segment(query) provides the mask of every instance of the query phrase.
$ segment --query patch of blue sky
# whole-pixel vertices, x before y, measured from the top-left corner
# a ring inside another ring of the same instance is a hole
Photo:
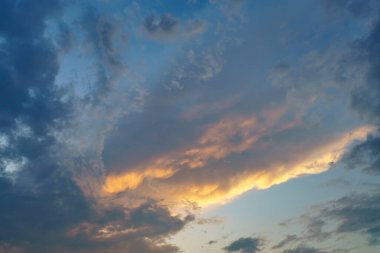
[[[325,173],[309,176],[304,176],[270,188],[266,190],[253,190],[228,204],[214,208],[206,209],[203,217],[221,217],[224,222],[217,224],[195,225],[182,232],[172,240],[178,245],[183,246],[184,252],[217,252],[230,241],[237,238],[251,236],[259,236],[271,239],[266,242],[266,249],[262,252],[274,252],[269,248],[286,237],[286,235],[296,234],[300,236],[306,230],[300,217],[305,214],[313,215],[315,206],[331,201],[351,193],[367,192],[373,187],[370,183],[376,184],[378,180],[359,171],[347,170],[340,165]],[[364,245],[358,249],[351,252],[376,252],[377,248],[366,247],[366,237],[359,235],[353,235],[335,242],[333,239],[318,243],[318,247],[347,248]],[[210,240],[215,240],[219,242],[208,246]],[[278,225],[285,222],[285,227]],[[332,223],[327,227],[333,227]]]

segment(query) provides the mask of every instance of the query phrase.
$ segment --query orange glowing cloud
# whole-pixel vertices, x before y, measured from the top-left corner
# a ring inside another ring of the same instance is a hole
[[[259,136],[252,131],[255,129],[256,120],[255,116],[246,118],[241,116],[237,116],[223,119],[216,124],[209,126],[197,142],[195,147],[184,150],[184,151],[166,155],[158,158],[152,162],[127,172],[121,174],[111,175],[107,176],[103,190],[108,193],[117,193],[122,191],[135,189],[141,185],[145,179],[152,178],[161,179],[170,177],[177,171],[184,168],[193,169],[204,167],[210,160],[217,160],[227,156],[232,153],[239,153],[249,149]]]
[[[131,168],[126,172],[118,174],[112,174],[107,176],[103,187],[103,191],[109,194],[117,193],[128,190],[134,190],[140,186],[146,179],[163,179],[171,177],[178,171],[185,169],[196,169],[204,167],[212,160],[219,160],[235,153],[241,153],[250,149],[258,139],[269,132],[274,131],[277,123],[287,111],[287,107],[279,106],[281,107],[269,108],[262,112],[262,119],[259,123],[256,117],[252,115],[248,116],[238,115],[229,116],[221,119],[219,122],[206,126],[204,131],[191,147],[164,155],[135,168]]]
[[[144,171],[140,172],[136,172],[134,171],[123,174],[119,176],[113,175],[108,176],[104,186],[104,190],[108,193],[117,193],[126,190],[136,189],[143,181],[146,178],[167,178],[174,174],[174,170],[168,168],[166,169],[148,169]]]
[[[264,165],[257,165],[254,158],[249,164],[244,164],[235,170],[233,167],[216,178],[208,166],[211,161],[219,161],[232,155],[247,152],[255,152],[255,148],[267,148],[260,140],[263,136],[276,134],[298,126],[302,124],[302,117],[306,111],[299,112],[284,122],[284,116],[288,111],[288,107],[278,107],[265,110],[259,117],[251,115],[235,115],[226,117],[215,123],[205,126],[202,134],[191,144],[186,147],[143,162],[137,166],[119,174],[111,174],[106,177],[102,189],[104,194],[114,194],[126,191],[159,199],[163,199],[176,202],[185,200],[196,203],[201,206],[206,206],[224,203],[252,189],[265,189],[303,175],[320,173],[329,169],[333,163],[338,162],[351,141],[364,139],[368,133],[374,131],[374,127],[362,127],[343,133],[316,145],[310,144],[304,148],[296,149],[301,153],[297,156],[287,155],[288,151],[285,147],[280,156],[271,150],[267,150]],[[175,177],[175,181],[170,179]]]
[[[315,174],[321,173],[327,170],[341,158],[347,146],[355,140],[364,140],[368,134],[376,129],[372,127],[361,127],[343,134],[325,145],[309,151],[302,154],[302,159],[287,164],[283,163],[273,164],[267,168],[258,169],[256,168],[244,170],[242,173],[227,179],[226,182],[212,183],[200,185],[195,184],[176,186],[175,191],[169,190],[168,195],[173,196],[179,200],[184,199],[194,202],[201,206],[207,206],[217,204],[223,204],[252,189],[266,189],[274,185],[286,182],[291,179],[296,178],[302,175]]]

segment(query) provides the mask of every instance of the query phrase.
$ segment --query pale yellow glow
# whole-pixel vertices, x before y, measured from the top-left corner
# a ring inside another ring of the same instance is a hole
[[[149,187],[144,187],[143,182],[147,179],[166,179],[171,177],[179,171],[205,168],[210,161],[222,159],[234,153],[240,153],[252,148],[263,135],[284,130],[298,125],[301,121],[302,113],[296,116],[285,128],[281,125],[276,125],[287,110],[279,107],[266,112],[265,120],[259,123],[255,116],[233,116],[224,118],[215,124],[210,124],[199,138],[190,147],[164,155],[131,169],[127,172],[119,174],[112,174],[107,176],[102,190],[107,194],[113,194],[129,190],[133,190],[141,194],[160,199],[166,199],[170,201],[187,201],[194,202],[201,206],[207,206],[225,203],[252,189],[266,189],[274,185],[282,183],[302,175],[321,173],[329,169],[333,163],[339,161],[348,145],[355,140],[362,140],[371,132],[376,130],[372,127],[360,127],[349,132],[344,133],[324,144],[303,150],[300,156],[284,161],[275,157],[263,168],[255,167],[239,168],[236,173],[229,177],[220,179],[203,179],[203,183],[195,181],[176,183],[162,182],[162,180],[152,180]],[[190,173],[198,173],[194,171]]]
[[[330,168],[332,164],[338,161],[344,153],[345,149],[352,141],[365,139],[368,134],[376,129],[372,127],[361,127],[353,131],[346,133],[324,146],[303,155],[304,159],[295,164],[291,164],[287,165],[283,164],[273,165],[273,167],[261,170],[254,169],[252,172],[246,172],[242,175],[238,175],[230,180],[230,187],[223,189],[216,184],[182,186],[174,191],[169,191],[175,198],[188,200],[194,202],[203,207],[218,204],[223,204],[252,189],[266,189],[274,185],[286,182],[291,179],[296,178],[302,175],[322,173]]]
[[[107,176],[103,190],[107,193],[118,193],[127,190],[131,190],[135,189],[141,185],[145,178],[167,178],[171,176],[177,171],[182,168],[196,169],[205,166],[211,160],[215,160],[223,158],[232,153],[237,153],[242,152],[250,148],[254,142],[258,139],[259,135],[256,135],[251,132],[255,127],[256,117],[249,117],[235,116],[226,118],[216,124],[209,126],[197,142],[196,147],[172,154],[168,154],[158,158],[152,162],[146,164],[125,173]],[[238,141],[232,142],[231,139],[235,136],[241,137]]]

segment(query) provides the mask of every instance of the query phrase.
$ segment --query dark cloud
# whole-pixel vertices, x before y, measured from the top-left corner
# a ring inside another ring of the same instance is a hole
[[[380,124],[380,103],[379,99],[380,93],[380,76],[379,72],[380,66],[380,20],[376,20],[373,24],[371,29],[368,35],[356,42],[353,52],[359,62],[367,67],[366,80],[351,92],[351,107],[355,110],[364,118],[368,120],[372,123],[378,125]],[[379,134],[376,133],[368,137],[366,141],[355,146],[349,153],[345,155],[343,161],[348,168],[360,168],[371,173],[378,173],[380,166],[379,158],[380,148],[380,143]]]
[[[348,233],[358,233],[367,236],[369,243],[373,245],[379,244],[380,232],[380,194],[369,193],[367,194],[355,194],[347,196],[341,198],[327,203],[320,207],[320,208],[316,215],[307,218],[307,233],[302,239],[307,241],[312,240],[322,241],[337,235],[337,236],[344,235]],[[331,224],[333,223],[338,225],[333,229],[327,229],[327,224]]]
[[[160,15],[152,14],[146,17],[144,23],[144,29],[147,34],[152,38],[161,40],[162,39],[172,39],[185,36],[192,36],[196,34],[202,33],[205,29],[206,25],[206,22],[201,20],[187,20],[184,22],[180,20],[180,19],[173,15],[168,13],[165,13]]]
[[[370,0],[321,0],[322,3],[325,8],[332,14],[341,13],[345,13],[345,12],[349,14],[355,18],[365,17],[370,14],[373,10],[376,3],[376,1]]]
[[[159,244],[155,241],[145,238],[138,238],[126,244],[121,243],[120,246],[116,247],[110,251],[106,251],[104,252],[117,253],[124,253],[128,252],[135,253],[133,252],[146,253],[175,253],[180,252],[179,248],[173,245],[167,244]],[[100,252],[103,253],[104,251]]]
[[[30,252],[42,252],[44,248],[56,243],[64,237],[65,230],[83,219],[89,215],[89,204],[84,198],[81,191],[73,181],[69,172],[62,166],[61,161],[54,150],[57,146],[57,141],[54,136],[54,132],[67,125],[70,114],[70,103],[63,100],[64,93],[55,86],[54,81],[59,69],[58,50],[44,34],[45,24],[49,18],[59,18],[63,5],[61,1],[5,1],[0,2],[0,36],[3,40],[0,46],[0,77],[2,81],[0,88],[0,128],[4,144],[0,152],[0,210],[1,214],[0,240],[25,248]],[[8,168],[10,163],[16,164],[17,169]]]
[[[346,167],[350,169],[361,169],[367,173],[379,175],[380,171],[380,138],[377,134],[375,135],[369,135],[364,143],[360,143],[355,146],[346,154],[342,160]]]
[[[45,19],[58,13],[61,6],[61,1],[44,1],[40,2],[30,1],[20,1],[16,2],[6,0],[1,2],[0,36],[3,40],[0,46],[1,61],[0,62],[0,75],[2,82],[0,89],[0,129],[6,133],[15,128],[16,122],[20,122],[28,126],[33,134],[44,135],[50,126],[56,125],[59,120],[65,112],[67,106],[60,99],[61,93],[54,85],[55,76],[58,71],[59,65],[55,49],[51,43],[43,35],[43,30],[45,26]]]
[[[156,37],[167,36],[171,36],[177,32],[178,32],[179,26],[179,22],[178,18],[174,17],[173,15],[169,14],[165,13],[167,14],[162,14],[161,16],[157,16],[153,14],[149,15],[145,20],[144,26],[147,32],[153,36]]]
[[[172,216],[168,209],[152,202],[147,203],[133,209],[127,209],[115,207],[97,212],[89,202],[85,201],[81,193],[75,185],[66,186],[65,192],[46,192],[36,195],[26,193],[16,192],[11,182],[1,178],[0,185],[0,210],[2,214],[0,221],[2,225],[0,232],[1,240],[31,252],[119,252],[135,252],[136,245],[142,246],[142,252],[177,252],[178,248],[163,244],[162,239],[181,230],[186,224],[194,219],[191,215],[182,219],[178,216]],[[58,181],[64,185],[62,178]],[[155,244],[159,241],[161,246]],[[57,191],[56,185],[53,191]]]
[[[287,235],[284,239],[274,246],[273,245],[272,249],[276,249],[283,248],[285,246],[286,246],[291,243],[299,241],[301,238],[296,235]]]
[[[136,208],[127,209],[120,207],[113,207],[91,216],[67,230],[67,237],[72,241],[77,243],[71,243],[71,250],[82,252],[135,252],[137,245],[141,247],[141,252],[165,252],[166,249],[169,252],[177,252],[178,248],[170,245],[164,244],[164,238],[177,232],[182,229],[186,224],[195,218],[192,216],[187,216],[182,219],[180,216],[175,216],[171,215],[168,209],[152,201],[149,201]]]
[[[339,222],[336,232],[339,233],[347,233],[358,232],[367,235],[371,244],[378,244],[380,236],[380,194],[363,194],[359,195],[355,195],[347,196],[332,202],[320,212],[320,217],[326,219],[334,219]]]
[[[94,58],[96,69],[96,83],[93,84],[93,90],[88,95],[88,99],[95,104],[100,102],[112,91],[116,84],[123,75],[126,74],[126,68],[123,63],[119,52],[116,48],[115,43],[121,43],[121,30],[119,21],[113,19],[108,16],[103,14],[95,8],[88,8],[85,12],[81,23],[83,28],[87,35],[87,44]],[[123,44],[126,42],[122,40]]]
[[[226,252],[234,252],[251,253],[255,253],[260,251],[261,250],[260,246],[262,245],[261,239],[257,238],[248,237],[244,238],[240,238],[229,245],[223,248]]]
[[[191,215],[186,216],[183,220],[176,216],[172,216],[167,208],[165,208],[157,204],[148,202],[133,210],[128,214],[128,218],[125,222],[128,226],[135,227],[142,227],[148,228],[144,233],[145,236],[151,236],[167,234],[171,234],[177,232],[182,229],[185,225],[187,223],[194,220],[194,217]]]
[[[374,23],[374,24],[372,29],[367,37],[359,41],[358,42],[355,51],[360,57],[364,64],[368,64],[368,70],[366,80],[366,82],[356,88],[352,93],[351,98],[352,102],[352,107],[364,116],[367,117],[376,122],[379,123],[380,109],[380,103],[378,99],[380,92],[380,75],[378,70],[380,67],[380,48],[379,44],[380,38],[380,19]]]
[[[0,210],[2,214],[0,218],[1,225],[0,232],[1,241],[5,241],[28,249],[28,252],[40,252],[54,244],[61,244],[65,237],[65,230],[89,216],[89,208],[88,204],[84,199],[79,189],[67,178],[49,175],[55,179],[46,179],[46,183],[44,191],[37,194],[23,191],[16,187],[8,180],[4,178],[0,178]]]
[[[62,1],[11,1],[5,0],[0,2],[0,36],[2,40],[0,47],[0,77],[2,81],[0,88],[0,128],[3,141],[3,147],[0,151],[0,210],[1,214],[0,240],[24,248],[29,252],[41,252],[45,248],[60,241],[64,236],[65,230],[83,219],[89,215],[89,204],[84,198],[81,191],[74,182],[69,172],[62,166],[60,157],[55,150],[59,145],[53,134],[68,124],[71,105],[63,99],[64,92],[55,86],[55,78],[59,70],[58,49],[57,49],[44,33],[46,23],[48,19],[55,18],[59,20],[59,16],[64,6]],[[12,162],[15,168],[8,168]]]
[[[284,253],[327,253],[324,251],[322,251],[316,248],[303,246],[298,246],[297,248],[291,249],[289,249],[282,252]]]
[[[56,0],[51,1],[47,0],[38,1],[32,0],[29,1],[25,0],[17,1],[5,0],[0,3],[1,8],[0,9],[0,29],[2,36],[7,38],[30,39],[28,40],[41,36],[45,28],[46,17],[56,15],[61,11],[64,1]]]
[[[164,244],[163,238],[179,231],[195,217],[189,216],[183,218],[171,215],[169,209],[151,201],[136,208],[107,207],[99,206],[95,200],[84,196],[82,190],[77,186],[74,172],[70,166],[75,162],[74,157],[67,157],[67,146],[57,138],[57,133],[71,126],[74,107],[71,99],[67,99],[67,94],[54,83],[60,67],[59,54],[73,47],[70,28],[60,21],[64,6],[62,2],[57,0],[36,1],[32,0],[11,1],[5,0],[0,3],[0,106],[0,229],[0,252],[102,252],[135,252],[137,248],[142,252],[152,253],[169,252],[177,252],[179,248]],[[117,28],[110,20],[96,13],[89,13],[84,22],[88,35],[88,39],[95,52],[99,64],[106,65],[100,70],[108,78],[108,73],[112,73],[112,81],[99,78],[99,84],[108,87],[96,89],[97,93],[105,93],[113,81],[124,69],[113,45]],[[60,36],[56,45],[45,32],[46,24],[51,19],[60,24]]]

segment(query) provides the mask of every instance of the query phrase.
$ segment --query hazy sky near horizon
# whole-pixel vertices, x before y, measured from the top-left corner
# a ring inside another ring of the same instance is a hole
[[[68,252],[87,253],[231,253],[374,253],[380,251],[380,99],[380,2],[376,0],[146,0],[135,1],[113,0],[1,0],[0,8],[0,253]]]

